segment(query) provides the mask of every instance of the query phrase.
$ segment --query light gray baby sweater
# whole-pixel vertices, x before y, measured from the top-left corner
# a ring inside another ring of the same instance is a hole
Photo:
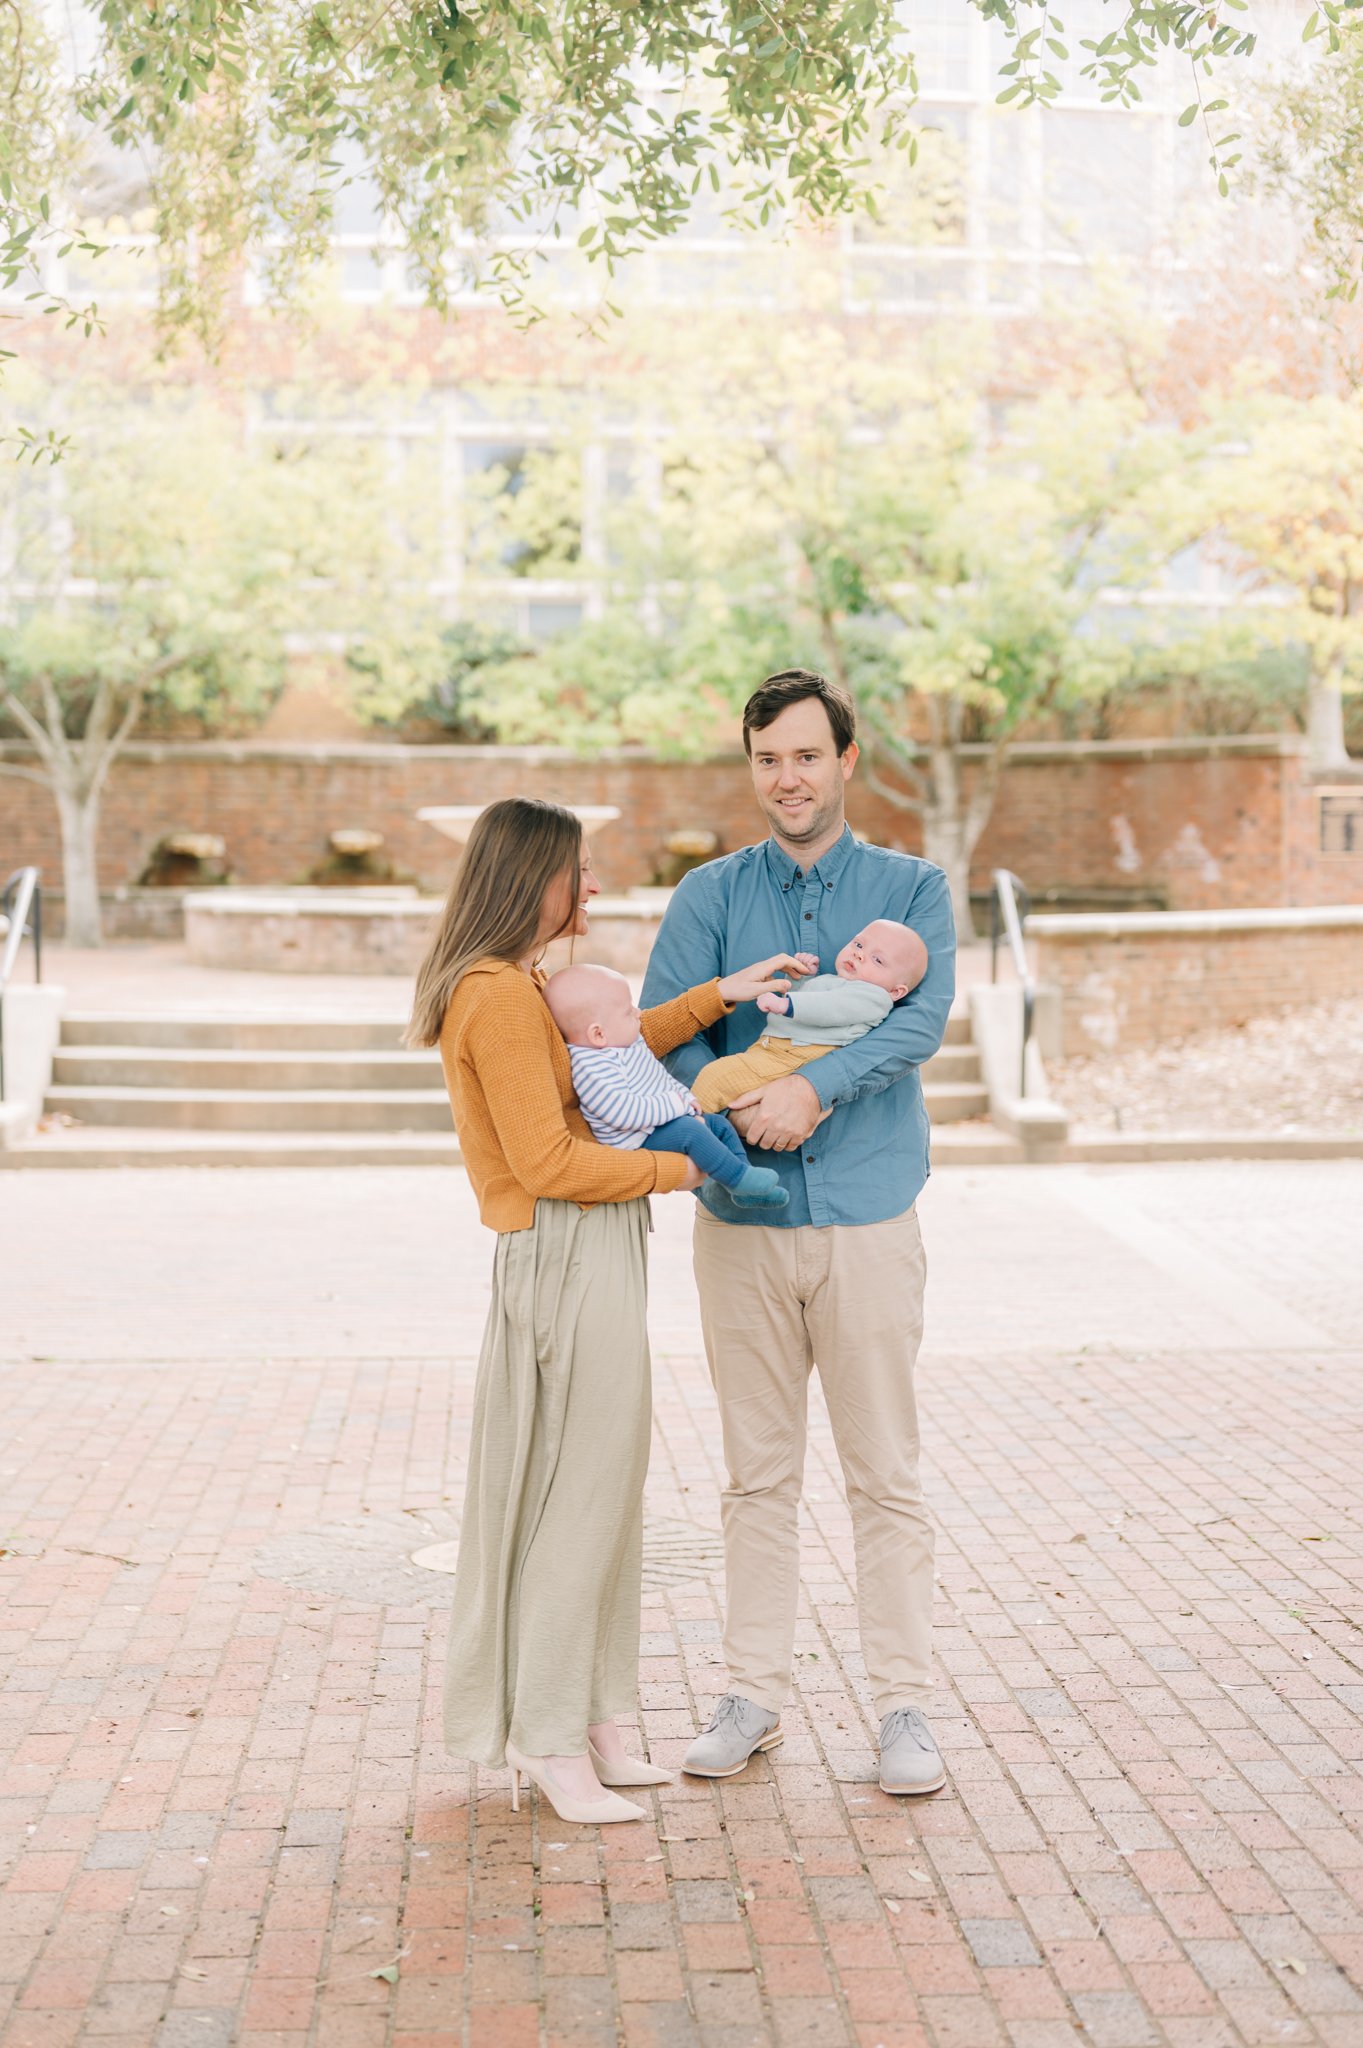
[[[795,986],[789,991],[790,1013],[766,1016],[764,1035],[787,1039],[796,1044],[847,1045],[863,1035],[886,1017],[893,1005],[889,992],[869,982],[842,978],[834,974],[819,974]]]

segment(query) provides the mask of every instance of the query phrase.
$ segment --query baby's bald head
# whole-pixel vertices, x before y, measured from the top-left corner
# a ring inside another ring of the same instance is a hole
[[[928,950],[918,933],[908,926],[889,919],[876,919],[860,931],[839,954],[835,970],[841,978],[865,980],[885,989],[896,1002],[921,982],[928,965]]]
[[[625,977],[610,968],[588,965],[573,965],[552,975],[546,985],[545,996],[559,1031],[568,1044],[593,1047],[630,1045],[640,1034],[640,1015]]]

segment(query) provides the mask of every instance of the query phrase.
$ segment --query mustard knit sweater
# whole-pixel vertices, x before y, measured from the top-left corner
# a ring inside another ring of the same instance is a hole
[[[680,1154],[607,1148],[593,1138],[577,1104],[567,1050],[542,995],[544,980],[508,962],[488,957],[469,967],[456,987],[443,1020],[439,1050],[463,1157],[484,1223],[501,1234],[531,1227],[538,1197],[572,1200],[584,1207],[680,1188],[689,1162]],[[661,1057],[728,1012],[714,979],[642,1014],[643,1035],[652,1052]]]

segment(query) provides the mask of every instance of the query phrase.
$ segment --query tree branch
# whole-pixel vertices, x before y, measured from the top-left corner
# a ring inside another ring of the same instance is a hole
[[[134,727],[143,707],[145,694],[140,685],[132,694],[117,727],[109,738],[90,780],[89,789],[92,797],[102,789],[108,771]]]
[[[914,792],[916,801],[921,801],[926,796],[926,781],[912,759],[873,708],[862,706],[862,715],[882,749],[893,761],[897,772],[901,774]],[[874,773],[868,762],[868,776]]]
[[[50,675],[43,671],[38,678],[46,722],[42,750],[55,768],[60,767],[69,774],[73,771],[73,751],[65,731],[60,701]],[[35,719],[32,730],[39,729]]]
[[[967,853],[972,853],[988,822],[995,804],[999,783],[1011,746],[1011,737],[1004,737],[995,741],[982,764],[967,804],[964,826]]]
[[[96,683],[94,697],[80,741],[80,751],[87,774],[92,774],[102,754],[112,724],[115,701],[114,687],[107,676],[101,675]]]
[[[895,808],[915,814],[921,814],[924,800],[921,794],[915,795],[900,789],[886,782],[876,771],[873,765],[868,763],[866,775],[867,786],[875,793],[890,802]]]
[[[34,770],[25,768],[0,760],[0,775],[6,774],[31,781],[46,790],[51,788],[50,778]]]
[[[55,770],[57,763],[57,754],[44,727],[12,692],[7,691],[3,699],[3,708],[15,721],[30,740],[42,759]],[[22,773],[31,771],[14,770],[11,772]]]

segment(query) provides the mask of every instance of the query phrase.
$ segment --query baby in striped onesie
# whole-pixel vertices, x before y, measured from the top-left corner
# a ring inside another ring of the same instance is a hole
[[[704,1113],[692,1094],[670,1075],[642,1038],[640,1014],[624,976],[604,967],[582,965],[563,969],[549,978],[545,992],[551,1013],[567,1044],[579,1103],[589,1126],[600,1143],[623,1149],[644,1148],[685,1154],[708,1176],[724,1185],[739,1206],[779,1208],[790,1200],[774,1170],[752,1165],[736,1132],[725,1116]]]

